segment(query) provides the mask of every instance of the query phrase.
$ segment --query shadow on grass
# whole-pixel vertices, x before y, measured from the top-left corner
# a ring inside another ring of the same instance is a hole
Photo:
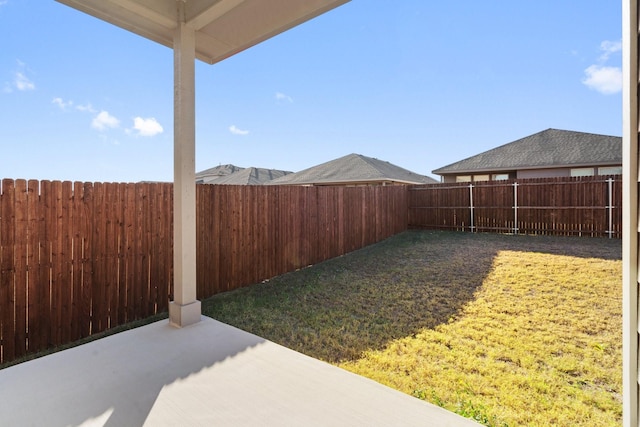
[[[382,349],[392,340],[413,335],[425,328],[433,328],[454,318],[463,306],[470,301],[491,270],[494,258],[501,249],[609,259],[621,259],[621,241],[605,239],[537,236],[518,236],[428,231],[408,231],[366,248],[304,269],[277,277],[268,282],[218,295],[203,301],[203,313],[207,315],[316,358],[330,362],[359,359],[364,351]]]

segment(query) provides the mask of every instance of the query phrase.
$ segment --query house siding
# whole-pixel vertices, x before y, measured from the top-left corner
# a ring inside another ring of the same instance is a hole
[[[475,181],[473,182],[484,181],[488,181],[484,179],[487,175],[490,177],[489,181],[494,180],[493,177],[495,175],[508,175],[508,179],[516,179],[516,172],[495,171],[493,172],[485,172],[479,173],[479,172],[471,174],[469,173],[464,174],[442,175],[441,178],[441,182],[445,183],[468,182]],[[472,180],[458,181],[458,177],[471,177]]]
[[[517,171],[517,179],[542,178],[565,177],[571,176],[571,168],[556,168],[554,169],[543,169],[521,170]]]
[[[606,169],[613,167],[619,167],[622,165],[610,165],[606,166],[581,166],[574,168],[568,167],[560,168],[528,169],[513,171],[500,171],[465,173],[445,175],[442,176],[441,182],[448,183],[460,182],[456,179],[461,176],[467,177],[471,177],[471,181],[481,181],[473,178],[477,176],[484,176],[489,175],[493,181],[493,175],[501,175],[508,174],[510,179],[526,179],[545,178],[568,177],[572,176],[571,171],[576,168],[580,169],[587,168],[593,169],[594,175],[606,175]],[[613,174],[619,174],[619,172]]]

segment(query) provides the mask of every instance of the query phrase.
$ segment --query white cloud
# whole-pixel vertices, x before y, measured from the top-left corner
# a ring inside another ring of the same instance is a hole
[[[238,128],[234,125],[229,126],[229,130],[232,134],[244,136],[249,134],[249,131],[247,130],[242,130]]]
[[[103,110],[95,116],[91,123],[91,127],[99,131],[104,131],[110,128],[117,128],[121,122],[117,118],[111,115],[106,111]]]
[[[158,121],[154,118],[148,118],[134,117],[134,130],[138,131],[138,135],[150,137],[154,136],[163,132],[163,128]]]
[[[596,65],[590,65],[585,71],[585,76],[582,81],[586,86],[603,94],[614,94],[620,92],[622,89],[622,71],[619,67],[615,67]]]
[[[599,59],[602,63],[603,62],[607,61],[611,55],[622,50],[622,41],[610,41],[606,40],[602,42],[601,41],[600,50],[603,52]]]
[[[65,110],[69,107],[73,105],[73,101],[70,100],[65,102],[62,98],[58,97],[57,97],[52,100],[53,105],[54,104],[57,105],[60,109]]]
[[[20,91],[24,91],[35,90],[35,84],[21,71],[15,72],[14,84],[16,88]]]
[[[619,93],[622,89],[622,71],[620,66],[615,66],[605,65],[612,55],[622,50],[622,44],[621,40],[615,41],[606,40],[601,42],[600,47],[601,54],[596,63],[590,66],[584,70],[584,76],[581,82],[589,88],[606,95]]]
[[[285,94],[280,92],[276,92],[275,97],[277,102],[284,102],[293,103],[293,99],[289,96]]]
[[[75,107],[78,111],[94,113],[98,112],[96,111],[90,103],[89,104],[83,105],[78,105]]]
[[[12,93],[16,89],[20,91],[28,91],[35,90],[36,86],[34,82],[27,76],[28,66],[23,62],[17,59],[18,70],[14,72],[13,79],[9,84],[9,82],[5,82],[3,90],[4,93]]]

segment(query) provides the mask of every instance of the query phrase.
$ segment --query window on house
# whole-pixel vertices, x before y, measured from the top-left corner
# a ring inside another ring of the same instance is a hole
[[[493,180],[508,180],[509,178],[509,174],[494,174],[492,177]]]
[[[456,176],[456,182],[470,182],[471,180],[471,176],[469,175],[465,175],[463,176]]]
[[[598,174],[601,175],[617,175],[622,174],[622,167],[620,166],[615,166],[613,167],[599,167],[598,170]]]
[[[473,180],[476,181],[488,181],[490,180],[490,176],[488,175],[475,175],[474,177],[473,175]]]
[[[587,176],[592,176],[596,173],[594,173],[594,168],[572,168],[570,172],[570,176],[574,177]]]

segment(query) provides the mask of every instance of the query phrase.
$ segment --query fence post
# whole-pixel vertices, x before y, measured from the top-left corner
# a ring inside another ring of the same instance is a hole
[[[613,193],[613,178],[610,177],[608,180],[608,229],[607,233],[609,234],[609,238],[611,239],[613,234]]]
[[[474,230],[474,215],[473,196],[473,184],[469,184],[470,198],[470,230],[473,234]]]
[[[519,230],[518,223],[518,191],[517,193],[518,183],[516,182],[513,183],[514,189],[514,229],[513,227],[514,234],[518,234]]]

